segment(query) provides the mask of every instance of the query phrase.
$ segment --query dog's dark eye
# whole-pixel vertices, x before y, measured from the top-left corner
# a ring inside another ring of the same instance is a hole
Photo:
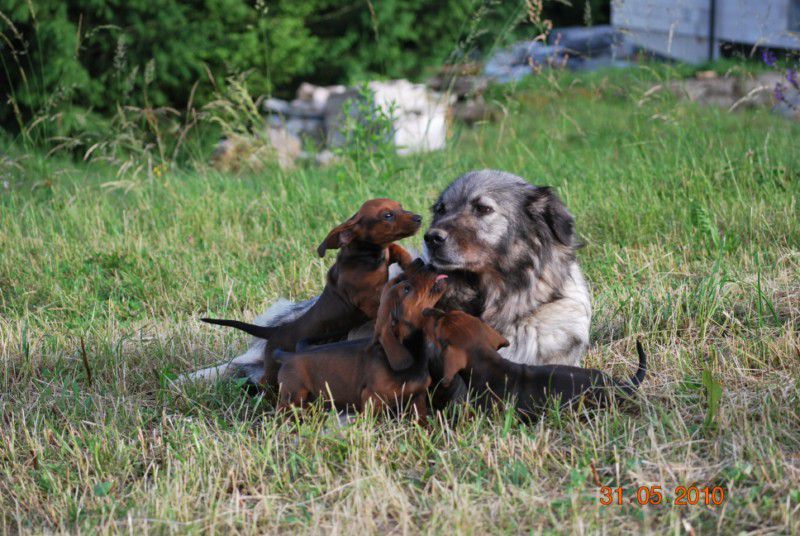
[[[442,202],[434,206],[434,211],[436,214],[441,215],[445,213],[446,211],[445,205]]]
[[[404,294],[408,294],[411,292],[412,288],[410,285],[404,285],[403,288],[403,292]]]
[[[385,212],[383,215],[383,219],[387,221],[392,221],[394,218],[394,213],[392,212]]]
[[[486,215],[490,214],[494,212],[494,210],[492,207],[485,205],[475,205],[475,209],[478,213],[482,215]]]

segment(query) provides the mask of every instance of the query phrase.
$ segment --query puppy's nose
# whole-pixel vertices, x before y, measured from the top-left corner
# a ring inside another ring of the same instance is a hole
[[[422,216],[420,215],[414,214],[411,219],[415,222],[418,223],[422,222]]]
[[[425,233],[424,238],[425,243],[429,248],[434,249],[442,245],[446,241],[447,235],[445,231],[438,229],[432,229]]]

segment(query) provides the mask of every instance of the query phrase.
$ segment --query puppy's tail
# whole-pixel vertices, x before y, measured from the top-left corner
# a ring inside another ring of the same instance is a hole
[[[647,357],[640,340],[637,339],[636,344],[637,353],[639,358],[639,362],[637,370],[628,382],[621,382],[618,386],[622,394],[629,397],[635,393],[646,376],[647,366]]]
[[[273,336],[277,328],[273,326],[260,326],[255,324],[247,323],[235,320],[223,319],[201,318],[203,322],[222,326],[231,327],[245,332],[257,338],[268,339]]]

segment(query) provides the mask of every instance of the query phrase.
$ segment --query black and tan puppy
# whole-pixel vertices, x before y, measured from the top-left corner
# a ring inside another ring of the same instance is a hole
[[[441,360],[443,373],[442,384],[446,389],[458,374],[478,395],[483,404],[489,404],[513,398],[517,411],[529,418],[538,416],[544,407],[555,400],[563,406],[583,401],[591,405],[600,406],[606,405],[614,396],[630,397],[636,390],[646,375],[646,357],[641,343],[637,341],[639,368],[629,381],[616,381],[600,370],[561,365],[524,365],[505,360],[497,353],[498,349],[508,345],[508,341],[494,329],[479,319],[461,311],[444,312],[437,309],[426,309],[423,313],[428,321],[423,323],[426,339],[433,344],[437,358]]]
[[[446,276],[437,274],[419,260],[414,262],[410,269],[387,283],[382,294],[375,331],[373,338],[318,346],[294,353],[276,351],[274,357],[281,365],[277,376],[280,385],[278,409],[282,410],[290,406],[302,406],[321,397],[339,409],[352,408],[361,412],[370,400],[376,408],[387,407],[399,410],[409,401],[420,418],[427,416],[427,390],[430,380],[422,330],[423,310],[435,304],[443,296]]]
[[[268,341],[264,357],[265,373],[261,384],[277,389],[277,365],[271,355],[276,350],[294,351],[298,342],[312,340],[317,341],[346,335],[348,331],[376,318],[382,289],[388,280],[389,266],[395,262],[405,269],[412,263],[411,255],[403,248],[393,242],[413,235],[420,228],[422,217],[404,209],[398,202],[388,199],[373,199],[364,203],[356,214],[330,232],[316,251],[322,258],[328,249],[340,249],[335,262],[328,272],[326,285],[321,295],[307,312],[294,320],[278,326],[266,327],[234,320],[202,318],[204,322],[236,328]]]

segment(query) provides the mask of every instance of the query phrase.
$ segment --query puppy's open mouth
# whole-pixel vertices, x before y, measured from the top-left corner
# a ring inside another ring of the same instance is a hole
[[[446,286],[446,281],[448,276],[444,274],[440,274],[436,276],[434,284],[431,288],[431,294],[438,294],[443,292]]]

